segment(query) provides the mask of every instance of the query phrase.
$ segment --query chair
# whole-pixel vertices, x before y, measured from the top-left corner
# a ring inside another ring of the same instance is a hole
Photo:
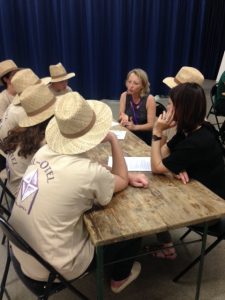
[[[218,129],[220,139],[223,144],[225,141],[225,135],[223,131],[221,129],[222,126],[221,123],[218,118],[220,116],[224,116],[220,114],[219,114],[216,109],[215,104],[215,98],[217,91],[217,84],[215,84],[211,89],[210,93],[211,105],[211,106],[207,115],[207,120],[210,115],[214,115],[216,123],[213,125],[216,125]]]
[[[66,288],[70,289],[79,299],[85,299],[83,300],[89,299],[80,292],[72,285],[70,281],[66,280],[56,269],[47,262],[32,248],[29,245],[3,217],[0,217],[0,226],[3,232],[6,236],[9,242],[13,244],[21,250],[32,256],[34,258],[43,266],[49,271],[49,276],[47,282],[39,281],[34,280],[28,277],[23,273],[20,265],[18,261],[14,255],[12,249],[8,245],[8,250],[16,272],[18,276],[27,288],[37,296],[39,300],[43,300],[48,299],[48,297]],[[58,282],[53,282],[57,279]]]
[[[11,214],[11,210],[15,200],[15,198],[14,196],[6,186],[6,181],[2,181],[1,177],[0,180],[0,184],[2,191],[1,190],[0,205],[0,215],[5,217],[8,220]],[[0,287],[0,300],[2,300],[2,299],[4,292],[8,293],[7,292],[5,288],[6,281],[8,276],[8,273],[11,261],[9,253],[7,250],[7,256],[6,263],[3,274]],[[5,243],[5,236],[3,233],[2,244],[3,246]]]
[[[156,116],[159,117],[159,115],[163,113],[163,111],[167,111],[165,106],[159,102],[157,100],[156,102]]]
[[[215,241],[210,244],[205,250],[204,255],[206,255],[214,249],[221,241],[225,239],[225,218],[219,220],[213,225],[208,227],[208,231],[207,234],[216,238]],[[199,255],[196,259],[191,262],[188,266],[173,279],[173,281],[177,281],[187,272],[200,261],[201,255]],[[204,227],[199,225],[200,226],[196,225],[197,226],[190,226],[188,230],[179,240],[183,240],[191,231],[195,232],[201,236],[203,236]]]

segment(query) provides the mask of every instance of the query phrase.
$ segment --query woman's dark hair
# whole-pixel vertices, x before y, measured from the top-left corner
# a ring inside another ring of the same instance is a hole
[[[206,114],[206,97],[204,91],[201,86],[195,83],[184,83],[180,84],[171,90],[169,95],[172,101],[175,110],[174,119],[177,123],[177,132],[190,132],[196,129],[198,126],[203,124]]]
[[[42,141],[44,140],[45,134],[45,130],[51,118],[50,118],[38,124],[30,127],[18,127],[14,129],[9,131],[8,135],[3,141],[2,148],[5,153],[7,153],[14,152],[17,148],[18,147],[20,148],[17,156],[21,156],[25,158],[30,155],[34,154],[41,146]]]

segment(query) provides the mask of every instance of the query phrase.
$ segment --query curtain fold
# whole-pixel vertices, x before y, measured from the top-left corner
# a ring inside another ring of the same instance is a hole
[[[76,77],[70,80],[69,85],[82,94],[85,98],[100,99],[104,98],[113,99],[118,99],[120,94],[125,88],[124,82],[127,74],[132,68],[140,67],[147,71],[150,79],[152,94],[164,94],[168,91],[162,82],[163,78],[167,76],[174,76],[181,66],[188,65],[198,68],[208,79],[215,79],[218,71],[225,47],[225,0],[219,0],[111,0],[0,0],[0,37],[1,41],[0,54],[0,61],[11,57],[20,67],[30,67],[40,76],[47,76],[49,72],[48,68],[50,64],[62,62],[68,72],[76,72]]]

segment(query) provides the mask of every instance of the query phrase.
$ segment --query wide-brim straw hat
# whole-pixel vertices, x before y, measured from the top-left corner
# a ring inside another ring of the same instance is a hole
[[[31,69],[27,68],[19,71],[14,75],[11,81],[12,84],[16,92],[17,93],[12,102],[15,105],[19,105],[20,103],[20,96],[23,91],[28,87],[32,85],[42,83],[48,85],[51,79],[50,77],[47,77],[40,79]]]
[[[6,60],[1,62],[0,63],[0,85],[3,85],[2,78],[5,75],[10,72],[17,70],[19,70],[19,69],[13,60]]]
[[[196,83],[202,86],[204,81],[204,77],[202,73],[198,70],[197,69],[192,67],[185,66],[181,68],[175,77],[168,77],[163,80],[163,84],[164,82],[168,87],[172,88],[178,85],[178,84],[190,82],[191,83]]]
[[[64,67],[61,63],[59,63],[55,65],[50,65],[49,68],[50,75],[51,77],[51,81],[52,83],[67,80],[75,76],[75,74],[74,72],[68,73],[67,72]]]
[[[56,99],[56,97],[55,97],[47,86],[41,83],[40,84],[36,84],[28,87],[22,93],[20,97],[21,104],[25,111],[27,115],[27,116],[20,121],[19,124],[20,127],[28,127],[36,125],[46,120],[52,116],[53,116],[55,107]]]
[[[46,129],[45,137],[50,149],[57,153],[70,155],[83,153],[93,148],[103,140],[109,131],[112,123],[112,112],[109,106],[102,102],[95,100],[85,100],[78,92],[70,92],[60,97],[60,101],[57,101],[55,109],[55,116],[49,123]]]

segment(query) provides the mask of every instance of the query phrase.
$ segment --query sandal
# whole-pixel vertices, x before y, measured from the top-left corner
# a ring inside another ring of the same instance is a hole
[[[165,243],[158,247],[152,248],[148,246],[145,246],[145,248],[148,252],[152,252],[150,254],[155,257],[164,259],[175,260],[177,256],[177,254],[175,248],[174,248],[172,243]]]

